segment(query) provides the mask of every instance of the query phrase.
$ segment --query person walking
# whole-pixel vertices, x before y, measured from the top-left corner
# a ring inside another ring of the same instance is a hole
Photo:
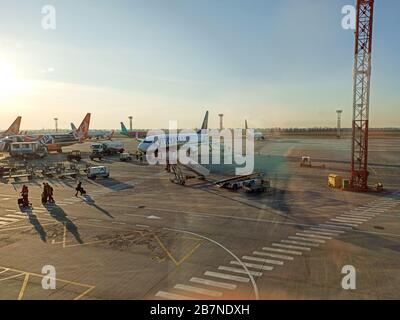
[[[29,205],[29,190],[27,186],[25,185],[23,185],[21,193],[22,198],[23,202],[22,200],[22,206],[25,207],[29,207],[30,203]]]
[[[48,193],[48,186],[46,182],[43,182],[43,191],[41,196],[42,204],[46,204],[48,201],[49,194]]]
[[[53,187],[49,184],[47,182],[48,201],[48,202],[52,203],[56,203],[55,202],[53,195],[54,191]]]
[[[75,197],[79,196],[78,195],[78,191],[79,192],[81,196],[85,193],[86,193],[82,186],[82,182],[80,181],[79,180],[77,187],[74,189],[76,190]]]

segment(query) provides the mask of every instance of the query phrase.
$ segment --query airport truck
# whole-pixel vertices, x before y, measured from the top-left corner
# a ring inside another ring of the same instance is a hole
[[[48,152],[47,148],[38,142],[15,142],[10,144],[10,155],[15,158],[26,159],[28,159],[43,158]]]
[[[111,140],[109,141],[104,141],[98,142],[91,144],[90,149],[91,147],[91,152],[90,159],[93,160],[97,158],[100,160],[105,156],[109,155],[113,155],[119,153],[123,153],[124,151],[124,145],[121,141]]]

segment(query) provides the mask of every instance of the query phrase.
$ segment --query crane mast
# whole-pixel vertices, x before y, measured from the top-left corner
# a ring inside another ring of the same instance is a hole
[[[353,110],[352,133],[352,150],[351,167],[350,188],[356,191],[368,191],[368,141],[369,119],[370,91],[371,69],[372,42],[373,26],[374,0],[357,0],[357,10],[355,38],[354,84],[353,85]]]

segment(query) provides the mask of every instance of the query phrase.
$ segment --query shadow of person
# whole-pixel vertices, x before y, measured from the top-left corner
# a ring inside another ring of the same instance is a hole
[[[89,196],[90,195],[85,194],[84,196],[83,194],[83,198],[85,202],[85,203],[93,207],[109,217],[113,219],[115,218],[106,210],[97,205],[96,204],[94,199]]]
[[[79,244],[83,244],[84,243],[80,236],[78,228],[68,217],[64,210],[55,203],[51,204],[48,204],[44,205],[45,207],[48,211],[51,217],[52,217],[65,226],[67,231],[73,235],[76,240]]]
[[[27,215],[28,219],[29,219],[29,223],[31,223],[34,228],[39,235],[41,240],[44,242],[47,242],[47,234],[40,222],[37,218],[37,216],[33,213],[31,208],[25,208],[22,212]]]

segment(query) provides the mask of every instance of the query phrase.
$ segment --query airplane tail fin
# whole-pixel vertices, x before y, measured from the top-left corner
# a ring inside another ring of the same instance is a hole
[[[81,142],[82,142],[88,138],[89,134],[89,128],[91,115],[90,113],[86,113],[88,114],[86,115],[78,129],[71,123],[71,125],[73,132],[74,137],[80,141]]]
[[[112,140],[113,137],[115,132],[116,131],[112,130],[109,135],[106,136],[107,140]]]
[[[22,117],[20,116],[18,116],[8,129],[3,133],[6,134],[11,135],[15,135],[19,134],[20,130],[20,126]]]
[[[128,135],[128,131],[123,122],[119,123],[121,124],[121,134],[126,135]]]
[[[205,130],[208,129],[208,123],[209,111],[206,111],[206,112],[201,128],[201,130]]]

